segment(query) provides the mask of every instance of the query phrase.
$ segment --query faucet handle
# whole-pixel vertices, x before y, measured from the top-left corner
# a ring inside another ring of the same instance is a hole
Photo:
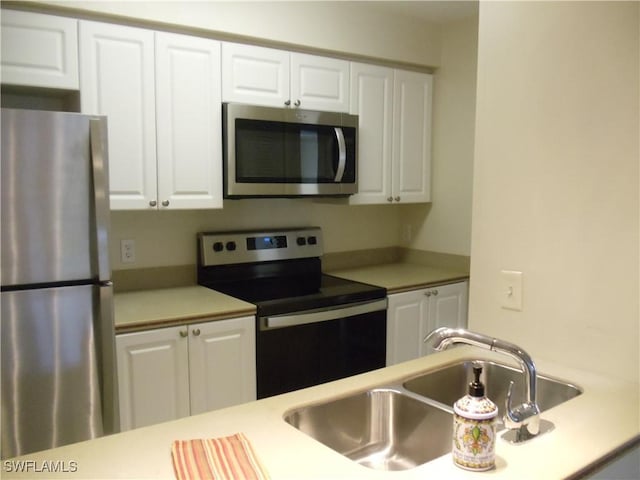
[[[527,439],[538,434],[540,426],[540,420],[539,416],[540,412],[538,405],[534,402],[527,402],[520,405],[515,408],[512,407],[512,395],[514,382],[510,381],[505,404],[506,409],[503,419],[505,426],[510,429],[519,429],[520,433],[518,441]]]
[[[505,425],[508,421],[515,422],[518,420],[512,417],[512,396],[514,384],[514,381],[510,381],[507,394],[505,401],[505,415],[504,413]]]
[[[503,419],[506,427],[509,428],[518,428],[523,424],[527,417],[527,412],[525,411],[526,403],[513,408],[513,402],[512,398],[514,383],[514,381],[510,381],[507,394],[505,401],[505,411]]]

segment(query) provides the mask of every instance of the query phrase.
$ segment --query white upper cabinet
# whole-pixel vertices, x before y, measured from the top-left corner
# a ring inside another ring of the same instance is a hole
[[[313,110],[349,112],[349,62],[320,56],[295,53],[264,47],[231,43],[222,43],[222,101],[279,107],[290,106]]]
[[[350,113],[359,115],[358,168],[358,193],[348,198],[351,204],[415,203],[430,202],[431,162],[431,119],[432,75],[353,62],[351,66],[351,100]]]
[[[157,203],[155,79],[154,68],[154,31],[96,22],[80,21],[80,67],[81,111],[88,114],[99,114],[108,116],[110,204],[112,209],[148,209],[153,202]]]
[[[358,160],[357,173],[358,193],[348,198],[351,204],[380,204],[392,201],[391,183],[392,167],[392,148],[393,84],[394,74],[393,69],[368,64],[352,63],[351,68],[351,104],[350,113],[359,116],[358,140],[357,152]]]
[[[202,208],[222,208],[221,92],[220,87],[220,43],[212,40],[167,33],[156,33],[156,89],[158,189],[159,208],[197,209]]]
[[[3,9],[1,17],[1,78],[3,84],[11,85],[73,90],[79,90],[78,67],[78,55],[77,20],[73,19],[36,13],[7,10]]]
[[[431,121],[433,76],[416,72],[396,70],[394,84],[393,149],[393,165],[392,180],[393,200],[405,203],[418,202],[427,202],[431,200],[430,176],[431,164]]]
[[[290,98],[293,106],[311,110],[349,112],[349,97],[350,65],[347,61],[307,54],[291,53],[291,67]]]
[[[281,107],[289,100],[290,80],[289,74],[290,68],[289,53],[285,51],[262,47],[224,42],[222,46],[222,101]]]
[[[174,209],[220,208],[222,204],[221,104],[220,95],[220,45],[217,41],[98,22],[80,21],[80,51],[81,109],[83,113],[108,115],[111,209]]]

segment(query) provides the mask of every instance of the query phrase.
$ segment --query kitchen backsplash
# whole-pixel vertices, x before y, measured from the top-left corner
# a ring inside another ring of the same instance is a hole
[[[111,211],[111,266],[114,271],[122,270],[191,265],[196,262],[196,234],[201,231],[220,231],[307,226],[320,226],[323,231],[325,253],[376,249],[401,246],[401,211],[394,206],[354,206],[325,204],[303,199],[266,199],[256,200],[249,199],[236,201],[231,200],[225,201],[223,210],[181,211]],[[135,263],[122,263],[120,247],[122,240],[135,240]]]
[[[371,265],[398,262],[407,262],[469,272],[470,257],[463,255],[457,255],[398,247],[384,247],[379,248],[360,250],[352,250],[343,252],[325,253],[322,258],[323,270],[327,272],[334,270],[364,267]],[[195,285],[197,282],[196,263],[186,265],[139,268],[113,271],[114,290],[118,292],[177,287]]]

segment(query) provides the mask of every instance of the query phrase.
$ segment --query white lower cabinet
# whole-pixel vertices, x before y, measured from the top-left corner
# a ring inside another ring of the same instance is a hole
[[[120,425],[122,431],[171,420],[249,401],[256,400],[255,347],[255,317],[241,318],[215,321],[116,335],[120,412]]]
[[[387,332],[387,355],[386,362],[387,366],[417,358],[432,353],[432,349],[423,342],[424,337],[434,329],[445,326],[450,327],[466,327],[467,323],[468,301],[468,281],[455,283],[406,292],[388,295]]]
[[[190,411],[192,415],[249,401],[256,400],[255,341],[255,317],[248,317],[236,319],[205,323],[190,327],[189,350]]]

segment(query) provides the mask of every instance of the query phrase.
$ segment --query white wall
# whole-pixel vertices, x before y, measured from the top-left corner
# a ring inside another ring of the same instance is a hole
[[[412,240],[404,244],[412,248],[466,256],[470,255],[471,239],[472,185],[474,144],[478,22],[477,16],[460,21],[448,23],[442,31],[441,67],[434,74],[432,173],[432,204],[403,206],[401,224],[411,226]]]
[[[390,247],[399,244],[399,221],[396,206],[351,206],[319,204],[303,199],[248,199],[244,200],[225,200],[223,210],[185,211],[115,211],[111,213],[111,265],[114,270],[150,267],[188,265],[196,263],[196,233],[200,231],[212,231],[309,226],[320,226],[323,230],[325,252],[329,253],[362,249]],[[132,264],[121,264],[119,248],[121,239],[134,239],[136,243],[136,262]]]
[[[417,18],[404,15],[394,15],[366,6],[371,2],[289,1],[111,1],[95,2],[60,0],[37,2],[50,6],[118,17],[125,17],[157,23],[185,27],[270,42],[298,45],[303,47],[330,51],[426,66],[438,66],[440,51],[440,27]]]
[[[637,381],[639,377],[639,245],[639,172],[640,2],[480,2],[477,109],[471,258],[470,327],[515,342],[537,357],[546,358]],[[501,309],[500,270],[511,269],[524,272],[523,311]]]

